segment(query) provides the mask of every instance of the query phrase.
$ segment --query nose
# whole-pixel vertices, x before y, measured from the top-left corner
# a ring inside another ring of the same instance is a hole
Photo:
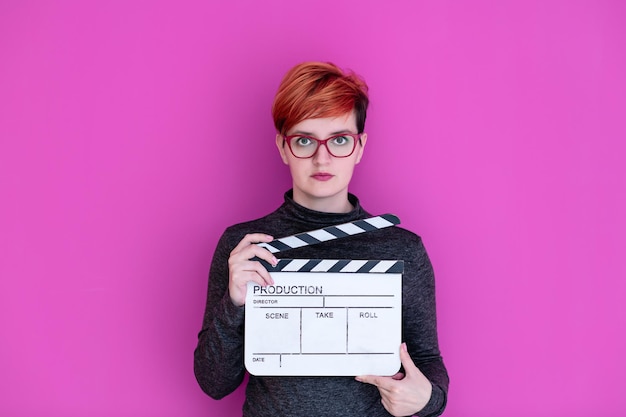
[[[316,151],[315,155],[313,157],[314,163],[318,164],[319,165],[326,164],[331,161],[330,160],[332,156],[331,155],[328,150],[326,143],[322,143],[324,144],[320,144],[320,145]]]

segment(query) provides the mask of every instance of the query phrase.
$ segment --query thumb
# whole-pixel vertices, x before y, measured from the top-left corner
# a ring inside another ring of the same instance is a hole
[[[400,359],[405,371],[406,376],[414,375],[418,373],[421,374],[421,372],[414,363],[409,354],[407,348],[406,343],[402,343],[400,347]]]

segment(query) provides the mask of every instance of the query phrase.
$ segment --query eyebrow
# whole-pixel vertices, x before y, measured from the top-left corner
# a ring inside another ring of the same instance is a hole
[[[299,135],[315,137],[315,135],[314,134],[310,132],[301,131],[297,131],[287,136]],[[345,129],[346,130],[335,131],[337,132],[333,132],[329,135],[331,136],[348,133],[350,134],[354,134],[349,130]]]

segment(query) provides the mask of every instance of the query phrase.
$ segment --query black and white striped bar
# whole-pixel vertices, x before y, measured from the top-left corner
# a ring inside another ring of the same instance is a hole
[[[356,273],[398,273],[402,274],[404,269],[404,262],[401,260],[344,260],[316,259],[280,259],[277,265],[273,266],[265,261],[260,261],[269,272],[316,272],[320,273],[325,272]]]
[[[352,222],[298,234],[274,240],[268,243],[258,243],[258,245],[267,249],[272,253],[276,253],[282,251],[320,243],[327,241],[385,228],[400,224],[400,220],[397,216],[390,214],[386,214]]]

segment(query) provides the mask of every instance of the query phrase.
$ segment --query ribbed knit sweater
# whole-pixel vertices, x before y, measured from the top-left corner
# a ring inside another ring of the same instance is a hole
[[[310,210],[293,202],[292,191],[287,191],[283,204],[274,212],[260,219],[231,226],[224,232],[217,245],[210,269],[207,301],[202,328],[194,355],[194,371],[201,388],[214,399],[219,399],[233,392],[243,381],[246,373],[243,358],[244,307],[237,307],[231,302],[228,290],[229,279],[228,260],[230,253],[247,233],[265,233],[278,238],[370,217],[353,194],[348,195],[354,210],[347,213],[326,213]],[[438,347],[433,269],[420,237],[400,227],[392,227],[278,253],[276,258],[405,260],[402,282],[402,339],[407,345],[409,354],[417,366],[431,382],[433,388],[430,402],[417,414],[421,417],[439,416],[445,409],[449,378]],[[260,377],[249,375],[242,415],[247,417],[308,416],[323,417],[338,416],[373,417],[390,415],[382,406],[378,389],[372,385],[358,382],[352,377]]]

